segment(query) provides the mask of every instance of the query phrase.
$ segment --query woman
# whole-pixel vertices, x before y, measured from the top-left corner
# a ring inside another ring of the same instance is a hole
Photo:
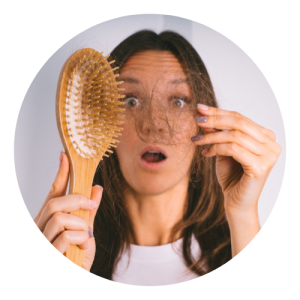
[[[257,208],[258,200],[269,173],[279,157],[281,149],[275,140],[275,134],[270,130],[262,127],[238,113],[218,109],[211,81],[203,62],[193,47],[181,36],[173,32],[164,32],[158,35],[150,31],[141,31],[130,36],[113,50],[111,57],[120,68],[120,80],[125,82],[119,87],[124,88],[125,100],[124,129],[115,152],[100,163],[90,201],[81,195],[65,195],[68,181],[69,167],[67,156],[61,153],[59,170],[44,204],[35,219],[36,224],[51,243],[63,254],[73,243],[86,251],[83,268],[102,277],[131,284],[150,285],[170,284],[201,276],[221,266],[242,250],[260,230]],[[69,213],[80,208],[90,210],[89,223]]]

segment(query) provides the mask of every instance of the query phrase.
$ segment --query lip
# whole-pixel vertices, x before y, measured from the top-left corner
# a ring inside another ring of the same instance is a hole
[[[139,161],[142,166],[147,169],[152,170],[156,170],[161,168],[166,164],[167,160],[167,158],[159,162],[148,162],[143,159],[141,158],[143,157],[139,157]]]
[[[140,153],[139,158],[140,164],[147,169],[155,170],[160,168],[164,166],[166,163],[168,159],[168,155],[167,155],[166,151],[161,148],[157,146],[148,146],[144,148],[143,149]],[[163,160],[159,162],[148,162],[141,158],[147,151],[158,151],[163,154],[166,158]]]
[[[150,146],[152,145],[148,146],[142,149],[142,151],[140,153],[140,157],[142,157],[146,152],[151,151],[157,151],[161,153],[167,158],[168,156],[165,150],[161,148],[158,146]]]

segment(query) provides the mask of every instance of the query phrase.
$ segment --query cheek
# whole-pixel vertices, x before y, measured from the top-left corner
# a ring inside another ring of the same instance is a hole
[[[119,143],[120,144],[127,144],[127,142],[130,146],[131,141],[134,137],[136,134],[135,124],[134,119],[132,116],[125,115],[125,116],[122,120],[124,123],[122,125],[121,136],[118,137]]]
[[[137,137],[135,128],[133,123],[124,118],[123,121],[124,121],[123,126],[122,124],[123,129],[121,132],[121,136],[118,137],[118,141],[116,151],[120,163],[122,166],[125,162],[130,160],[132,156],[133,152],[134,146],[136,143],[136,139]]]
[[[190,118],[192,119],[186,120],[186,121],[181,123],[180,129],[182,136],[182,138],[187,140],[191,138],[192,136],[197,134],[199,130],[199,127],[195,121],[194,117]]]

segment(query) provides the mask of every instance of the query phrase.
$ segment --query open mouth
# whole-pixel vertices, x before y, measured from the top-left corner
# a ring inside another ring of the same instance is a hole
[[[148,162],[149,163],[157,163],[162,161],[166,159],[166,156],[160,152],[158,151],[148,151],[142,155],[142,159]]]

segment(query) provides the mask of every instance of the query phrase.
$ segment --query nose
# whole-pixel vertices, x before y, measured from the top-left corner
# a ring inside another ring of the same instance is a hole
[[[161,135],[165,134],[168,121],[167,120],[167,115],[164,106],[159,102],[161,101],[155,101],[151,100],[153,101],[149,101],[147,105],[143,108],[143,112],[140,116],[139,121],[139,126],[138,126],[141,134],[147,137]]]

